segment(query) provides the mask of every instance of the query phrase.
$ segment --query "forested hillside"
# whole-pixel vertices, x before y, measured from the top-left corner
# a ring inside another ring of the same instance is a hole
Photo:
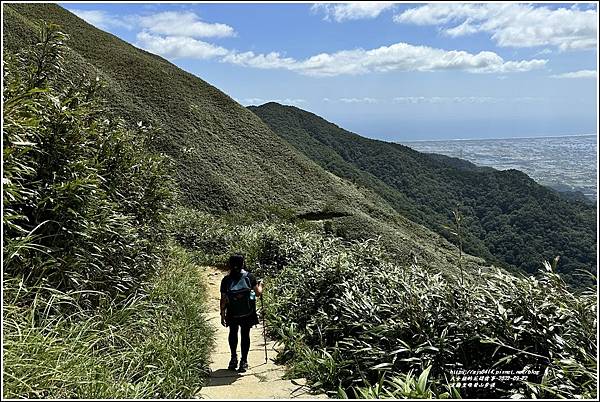
[[[489,168],[480,168],[466,161],[421,153],[399,144],[368,139],[347,131],[313,114],[295,107],[269,103],[258,107],[249,107],[278,134],[330,172],[353,181],[359,186],[373,190],[403,215],[449,238],[454,238],[446,228],[451,218],[451,211],[458,206],[463,218],[465,251],[496,263],[517,267],[528,273],[534,273],[539,267],[539,261],[561,255],[559,270],[570,284],[578,286],[594,283],[591,277],[577,271],[596,272],[596,207],[583,202],[566,200],[555,191],[538,184],[522,172],[514,170],[500,171]]]
[[[202,79],[184,71],[162,58],[139,49],[90,25],[56,4],[4,4],[4,36],[6,49],[16,51],[32,41],[36,34],[36,25],[42,20],[58,24],[70,37],[64,56],[66,76],[98,79],[105,84],[99,94],[105,102],[105,108],[120,117],[132,128],[139,122],[154,129],[145,146],[153,152],[164,154],[174,168],[174,179],[180,203],[193,208],[214,213],[254,213],[256,218],[279,214],[317,219],[328,218],[328,228],[334,233],[352,240],[379,236],[402,260],[411,261],[416,257],[424,264],[440,268],[449,263],[456,265],[456,248],[437,234],[401,215],[380,196],[367,187],[361,187],[328,172],[276,134],[254,114]],[[480,260],[466,255],[465,263],[477,268]]]
[[[101,399],[197,398],[208,377],[215,332],[206,312],[206,265],[222,266],[233,253],[244,253],[249,270],[265,280],[264,316],[269,334],[282,345],[277,362],[286,363],[290,376],[305,376],[313,389],[326,391],[330,396],[367,398],[468,397],[597,397],[597,303],[595,287],[574,293],[557,272],[576,263],[589,269],[590,228],[596,216],[579,203],[556,202],[556,196],[517,171],[499,172],[445,157],[433,158],[401,146],[359,138],[299,109],[270,104],[254,111],[277,130],[278,135],[258,117],[209,84],[157,56],[151,55],[91,26],[55,4],[4,4],[3,78],[3,394],[4,398]],[[498,383],[498,389],[466,389],[451,378],[451,370],[466,368],[538,369],[536,376]],[[534,276],[513,275],[466,253],[422,223],[494,262],[500,260],[536,271]],[[585,257],[569,256],[566,242]]]

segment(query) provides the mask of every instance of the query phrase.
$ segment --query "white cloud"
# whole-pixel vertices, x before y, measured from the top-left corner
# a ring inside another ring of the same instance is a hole
[[[149,33],[170,36],[199,38],[220,37],[231,37],[237,35],[235,31],[231,26],[220,23],[210,23],[201,21],[197,14],[190,12],[182,12],[172,11],[143,15],[136,15],[118,16],[110,14],[103,10],[91,10],[69,9],[72,12],[89,23],[101,29],[107,30],[113,27],[122,27],[130,29],[139,28]]]
[[[209,59],[216,57],[228,55],[229,51],[225,48],[189,37],[179,36],[167,36],[165,37],[156,35],[143,31],[137,34],[137,41],[136,46],[140,47],[152,53],[158,54],[169,59],[184,58]]]
[[[433,96],[429,97],[421,96],[405,96],[401,97],[396,97],[392,99],[392,103],[405,104],[493,104],[507,102],[529,103],[542,102],[546,100],[545,98],[535,97],[521,97],[509,98],[480,96],[463,96],[447,97]]]
[[[478,28],[472,24],[470,18],[461,24],[452,28],[447,29],[445,32],[448,36],[454,37],[472,34],[478,32]]]
[[[424,46],[417,46],[404,43],[399,43],[389,46],[383,46],[375,49],[367,50],[362,49],[344,50],[333,53],[322,53],[300,61],[289,57],[282,57],[279,53],[261,54],[256,54],[252,52],[240,53],[231,53],[222,59],[223,61],[244,66],[259,68],[281,68],[312,76],[335,76],[345,74],[354,75],[375,72],[404,71],[425,71],[460,70],[475,73],[502,73],[527,71],[543,67],[547,61],[538,59],[515,61],[506,61],[494,52],[484,51],[476,54],[455,50],[448,51]]]
[[[239,102],[245,105],[259,105],[265,103],[265,100],[262,98],[244,98],[246,99],[241,99]]]
[[[283,69],[305,75],[323,77],[397,71],[403,72],[418,71],[425,72],[447,70],[465,71],[472,73],[504,73],[528,71],[544,67],[548,60],[541,59],[506,61],[495,52],[485,51],[474,54],[459,50],[447,50],[404,43],[398,43],[373,49],[359,49],[343,50],[331,53],[322,53],[299,60],[278,52],[265,53],[256,53],[252,51],[241,52],[229,49],[198,39],[205,36],[227,36],[236,34],[232,27],[222,24],[210,24],[200,21],[196,14],[187,12],[164,12],[137,18],[138,25],[145,29],[137,34],[137,46],[170,59],[183,58],[211,59],[218,58],[220,62],[261,69]],[[363,10],[371,3],[359,3]]]
[[[566,79],[588,78],[597,78],[597,71],[593,70],[579,70],[581,71],[570,72],[554,75],[549,76],[552,78]]]
[[[92,10],[70,9],[68,10],[88,23],[98,28],[105,30],[114,27],[121,27],[130,29],[133,28],[134,23],[131,18],[121,18],[110,14],[102,10]]]
[[[509,47],[557,46],[560,50],[583,49],[592,49],[596,47],[598,27],[597,11],[593,9],[581,10],[576,7],[552,9],[542,6],[512,3],[461,4],[457,3],[433,3],[406,10],[394,16],[394,21],[398,23],[444,26],[441,31],[453,37],[482,32],[490,33],[492,38],[499,46]]]
[[[413,96],[409,97],[396,97],[391,100],[395,103],[406,104],[419,104],[428,103],[432,104],[451,103],[467,103],[472,104],[491,103],[495,103],[499,102],[499,98],[487,97],[477,97],[473,96],[467,97],[426,97],[420,96],[416,97]]]
[[[134,15],[118,16],[112,15],[102,10],[89,10],[69,9],[75,14],[89,23],[104,30],[114,27],[138,28],[143,30],[137,33],[135,45],[148,51],[170,59],[186,57],[200,59],[209,59],[228,55],[230,51],[222,47],[197,39],[204,37],[228,37],[236,35],[234,29],[226,24],[216,23],[208,23],[201,21],[195,13],[189,12],[162,12],[145,15]]]
[[[139,17],[139,25],[146,30],[155,34],[171,36],[184,36],[196,38],[221,37],[229,37],[236,36],[236,32],[231,26],[220,23],[209,23],[202,21],[194,12],[185,12],[167,11]]]
[[[551,49],[547,48],[545,48],[537,52],[534,56],[545,55],[551,54],[553,53]]]
[[[292,105],[308,103],[303,99],[295,99],[285,98],[287,99],[283,99],[280,103],[287,104],[292,104]]]
[[[283,68],[292,69],[292,68],[296,62],[293,58],[282,57],[278,52],[273,52],[266,54],[256,54],[251,51],[241,53],[231,52],[220,61],[234,64],[262,69],[272,69]]]
[[[364,98],[340,98],[339,100],[344,103],[362,103],[373,104],[378,103],[378,100],[374,98],[366,97],[362,97]]]
[[[311,11],[316,13],[321,12],[325,13],[324,19],[329,21],[334,20],[337,22],[341,22],[349,20],[370,19],[376,18],[384,11],[395,6],[393,3],[385,2],[355,2],[353,3],[336,4],[316,3],[311,7]]]
[[[348,104],[400,104],[405,105],[428,104],[487,104],[510,103],[537,103],[547,101],[547,98],[537,97],[511,97],[471,96],[400,96],[386,99],[381,98],[359,97],[350,97],[333,100],[329,98],[322,98],[323,102],[340,102]]]

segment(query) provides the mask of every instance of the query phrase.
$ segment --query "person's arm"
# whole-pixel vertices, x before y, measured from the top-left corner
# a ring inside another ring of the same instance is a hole
[[[255,294],[258,296],[261,296],[263,292],[263,284],[262,280],[260,281],[258,281],[256,285],[254,287]]]
[[[227,288],[226,283],[226,278],[228,277],[226,277],[222,279],[220,287],[221,298],[220,299],[220,309],[221,323],[223,326],[227,326],[226,317],[226,310],[227,302],[228,302],[226,293],[225,293]]]
[[[225,293],[221,292],[220,305],[220,309],[221,323],[223,326],[227,326],[226,319],[226,311],[227,301],[227,297]]]

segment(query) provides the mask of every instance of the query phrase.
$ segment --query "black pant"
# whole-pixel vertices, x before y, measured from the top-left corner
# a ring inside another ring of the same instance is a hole
[[[247,358],[250,346],[250,338],[249,334],[251,325],[249,324],[229,324],[229,334],[228,339],[232,358],[237,356],[238,328],[242,329],[241,330],[241,360],[247,361]]]

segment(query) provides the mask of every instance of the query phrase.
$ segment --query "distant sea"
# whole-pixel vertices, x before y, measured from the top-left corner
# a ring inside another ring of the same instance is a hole
[[[421,152],[442,154],[467,160],[481,166],[489,166],[500,170],[511,169],[517,169],[524,172],[539,183],[563,191],[580,191],[593,200],[597,200],[597,135],[580,135],[576,136],[544,137],[492,139],[439,140],[413,141],[401,141],[401,143]]]

